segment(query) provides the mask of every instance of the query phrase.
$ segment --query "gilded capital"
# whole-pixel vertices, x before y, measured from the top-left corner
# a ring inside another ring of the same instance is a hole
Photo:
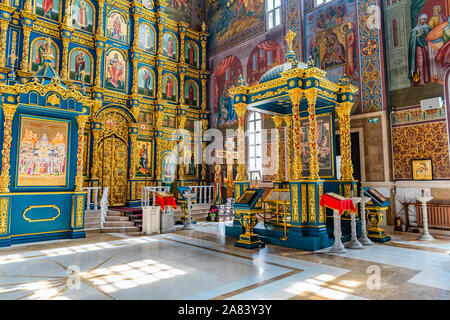
[[[275,127],[278,129],[280,129],[282,125],[283,121],[284,120],[282,116],[273,116],[272,118],[275,124]]]

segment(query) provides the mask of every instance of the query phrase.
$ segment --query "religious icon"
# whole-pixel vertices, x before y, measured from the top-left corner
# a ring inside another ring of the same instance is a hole
[[[106,56],[105,63],[106,63],[105,67],[106,71],[106,82],[105,86],[111,89],[121,91],[125,91],[126,64],[124,59],[122,53],[117,50],[110,50]]]
[[[174,181],[175,175],[175,155],[171,152],[167,152],[163,157],[161,163],[162,181],[165,183],[171,183]]]
[[[38,71],[44,64],[44,54],[47,52],[53,52],[52,65],[56,70],[57,66],[57,50],[56,45],[52,42],[42,38],[39,38],[32,43],[31,68],[32,71]]]
[[[176,102],[176,90],[175,86],[176,82],[174,77],[172,75],[168,74],[163,77],[163,99],[165,99],[171,101]]]
[[[154,95],[154,77],[152,72],[148,69],[144,67],[138,70],[138,93],[147,96],[153,97]]]
[[[164,115],[163,119],[162,124],[164,127],[168,127],[175,128],[175,117],[172,115]]]
[[[74,0],[72,6],[72,25],[76,28],[90,32],[93,32],[93,7],[90,3],[85,0]]]
[[[171,59],[176,60],[177,60],[177,43],[174,36],[170,33],[165,33],[163,36],[163,55]]]
[[[55,21],[59,21],[59,8],[60,4],[59,0],[36,0],[35,5],[35,13],[38,15]]]
[[[86,83],[92,83],[92,79],[91,64],[92,63],[91,58],[85,51],[81,50],[73,50],[70,55],[70,70],[69,79],[76,81],[82,81],[82,80]],[[82,78],[84,74],[84,80]]]
[[[185,100],[186,104],[193,106],[198,106],[198,90],[197,86],[194,81],[190,80],[187,80],[185,84]]]
[[[147,9],[151,9],[153,8],[153,4],[152,0],[142,0],[142,2],[145,8],[146,7]]]
[[[413,180],[432,180],[432,160],[430,159],[422,159],[418,160],[414,159],[413,161],[412,159],[412,176]]]
[[[117,12],[112,12],[108,14],[107,21],[107,28],[106,33],[107,37],[116,40],[126,43],[127,43],[127,34],[128,30],[126,21],[125,20],[122,15]]]
[[[331,32],[326,35],[325,44],[325,51],[321,63],[321,69],[325,70],[339,66],[345,63],[345,49],[342,43],[340,43],[338,37],[334,32]]]
[[[154,53],[154,40],[155,38],[153,29],[147,24],[144,23],[139,26],[139,48],[145,51],[149,52]]]
[[[345,24],[343,27],[343,33],[345,34],[346,56],[345,75],[350,79],[354,79],[355,73],[355,63],[356,57],[355,53],[356,49],[356,36],[351,24]]]
[[[186,42],[185,51],[185,59],[187,63],[193,66],[198,67],[198,51],[197,47],[194,43],[193,41],[188,41]]]
[[[152,154],[151,149],[152,151],[152,145],[150,141],[142,141],[138,140],[137,143],[138,156],[137,171],[137,175],[145,175],[151,173],[151,167],[150,162],[152,158]]]
[[[67,185],[66,177],[67,175],[68,141],[68,134],[69,122],[60,120],[36,117],[21,116],[20,120],[19,157],[17,168],[18,175],[17,186],[63,186]]]

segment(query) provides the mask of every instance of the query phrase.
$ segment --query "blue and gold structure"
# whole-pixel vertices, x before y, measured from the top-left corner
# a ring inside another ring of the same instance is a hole
[[[372,227],[367,230],[369,239],[376,242],[380,242],[384,243],[392,239],[391,238],[380,225],[386,216],[386,212],[390,205],[390,201],[374,189],[369,187],[363,187],[364,195],[370,197],[371,199],[365,206],[367,213],[368,218],[372,225]]]
[[[258,222],[256,215],[261,214],[263,210],[262,203],[262,196],[265,189],[253,188],[247,188],[236,201],[234,206],[235,210],[235,215],[233,225],[241,229],[241,233],[238,235],[240,239],[234,243],[235,247],[242,247],[248,249],[260,248],[266,245],[259,239],[259,235],[253,232],[254,228]]]
[[[0,81],[6,82],[9,73],[15,69],[18,84],[25,84],[43,65],[42,52],[48,46],[53,50],[52,67],[69,89],[84,91],[94,102],[89,110],[87,123],[83,134],[85,150],[84,157],[83,186],[109,186],[109,204],[113,206],[137,206],[140,202],[142,186],[164,185],[162,167],[162,156],[168,152],[179,153],[178,135],[172,133],[179,128],[194,133],[193,122],[200,121],[203,125],[202,131],[207,130],[208,114],[206,103],[206,88],[209,72],[206,65],[206,46],[208,35],[205,24],[200,30],[194,30],[186,23],[171,20],[166,12],[166,0],[116,0],[112,1],[98,0],[59,0],[48,6],[37,0],[3,1],[0,5]],[[177,185],[197,185],[206,183],[206,165],[202,162],[186,170],[174,169],[174,179]],[[200,147],[205,148],[206,141],[200,141]]]
[[[85,193],[82,189],[83,185],[84,131],[93,102],[88,96],[68,86],[61,78],[52,65],[54,53],[51,47],[51,41],[48,37],[44,42],[46,49],[42,51],[43,66],[29,78],[21,77],[18,83],[14,69],[10,69],[4,83],[0,85],[2,116],[2,136],[3,140],[1,161],[2,167],[0,178],[0,246],[8,246],[12,244],[53,239],[85,237],[84,225]]]
[[[350,113],[357,90],[344,76],[337,84],[326,79],[326,72],[315,67],[311,59],[306,63],[297,61],[292,45],[296,33],[289,31],[286,36],[288,47],[286,58],[287,62],[271,69],[262,76],[258,84],[250,87],[241,82],[229,90],[238,119],[238,128],[243,129],[246,111],[256,111],[272,115],[277,130],[281,131],[283,122],[287,126],[288,173],[286,178],[281,151],[278,157],[279,166],[273,188],[290,191],[290,217],[286,240],[282,229],[275,225],[270,226],[270,221],[255,226],[254,231],[265,242],[314,251],[332,245],[332,240],[327,229],[325,209],[321,208],[319,204],[323,192],[337,192],[349,198],[357,188],[358,182],[354,180],[351,158],[350,125]],[[330,164],[324,169],[319,160],[318,123],[325,123],[328,132],[325,136],[330,146]],[[243,146],[244,138],[243,134],[238,136],[238,144],[239,160],[237,181],[235,185],[236,198],[239,198],[239,188],[246,182],[245,169],[245,155]],[[341,156],[341,179],[337,179],[335,156],[335,116],[339,116]],[[225,230],[227,235],[236,237],[240,232],[240,224],[236,223]],[[310,152],[304,153],[305,148]],[[302,140],[306,135],[307,139]]]

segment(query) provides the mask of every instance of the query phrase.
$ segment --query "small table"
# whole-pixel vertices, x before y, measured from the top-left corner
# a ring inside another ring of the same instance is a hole
[[[334,193],[326,193],[321,196],[320,202],[320,207],[326,207],[333,209],[334,235],[335,241],[332,247],[329,252],[336,253],[342,253],[346,252],[341,239],[342,235],[341,228],[341,220],[340,216],[347,210],[352,212],[356,212],[353,200],[352,199],[348,199]]]
[[[166,206],[173,207],[171,208],[177,209],[177,205],[175,200],[174,195],[166,192],[157,192],[156,195],[155,205],[160,206],[161,206],[161,209],[164,210]]]

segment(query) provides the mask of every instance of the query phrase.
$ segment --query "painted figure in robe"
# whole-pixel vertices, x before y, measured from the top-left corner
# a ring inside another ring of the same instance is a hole
[[[430,82],[430,67],[428,57],[428,43],[426,39],[427,34],[432,30],[427,23],[428,17],[426,14],[423,14],[418,17],[417,24],[411,31],[409,47],[409,75],[413,86],[422,86],[426,83]]]

